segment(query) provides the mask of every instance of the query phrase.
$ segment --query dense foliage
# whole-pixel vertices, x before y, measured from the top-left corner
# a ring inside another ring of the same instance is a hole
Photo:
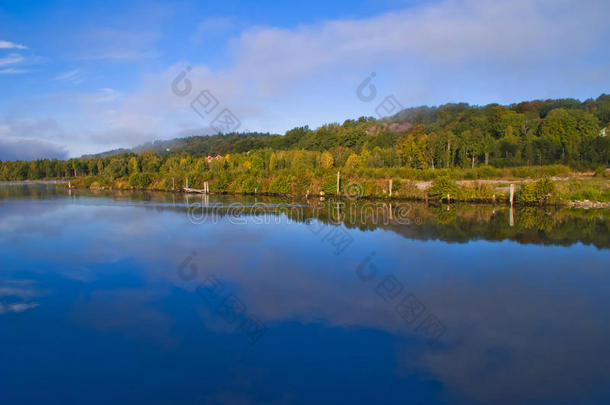
[[[169,176],[182,181],[188,176],[194,187],[199,181],[212,180],[219,192],[238,180],[241,188],[261,190],[263,179],[272,175],[272,189],[286,190],[294,179],[304,184],[314,177],[324,178],[332,171],[357,172],[363,176],[383,177],[394,176],[411,178],[420,177],[431,170],[465,168],[481,170],[476,177],[491,177],[495,168],[555,164],[565,164],[578,168],[594,168],[607,165],[610,158],[610,138],[605,135],[610,119],[610,95],[602,95],[584,102],[568,99],[524,102],[508,106],[490,105],[479,107],[462,104],[448,104],[438,107],[422,107],[407,109],[392,118],[381,120],[363,117],[340,124],[327,124],[315,130],[304,127],[295,128],[281,135],[255,133],[189,137],[172,141],[160,141],[127,151],[123,150],[63,161],[51,160],[0,162],[0,180],[18,180],[67,177],[99,176],[101,182],[126,177],[134,187],[149,184],[164,176],[164,188],[169,188]],[[222,155],[223,159],[208,162],[207,155]],[[411,170],[421,170],[415,176]]]

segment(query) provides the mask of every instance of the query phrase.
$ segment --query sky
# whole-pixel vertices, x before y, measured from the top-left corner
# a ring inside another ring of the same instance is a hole
[[[610,2],[595,0],[353,0],[293,2],[241,1],[55,1],[1,0],[0,5],[0,159],[68,158],[164,139],[234,130],[280,133],[297,126],[317,126],[363,116],[383,116],[399,108],[460,102],[478,105],[493,103],[508,104],[526,100],[570,97],[584,100],[610,92]]]

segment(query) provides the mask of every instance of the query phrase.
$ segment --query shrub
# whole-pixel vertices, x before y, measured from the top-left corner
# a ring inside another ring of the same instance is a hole
[[[556,188],[555,183],[550,178],[546,177],[534,183],[527,182],[522,184],[520,189],[515,196],[517,202],[525,204],[542,203],[549,201],[552,198]]]
[[[312,178],[306,173],[301,173],[293,177],[294,193],[304,195],[310,189]]]
[[[522,183],[520,188],[517,192],[515,196],[515,200],[520,203],[525,204],[532,204],[537,201],[535,189],[533,183],[527,182]]]
[[[321,188],[324,193],[328,195],[335,195],[336,193],[336,179],[337,181],[336,175],[328,175],[326,176],[325,176],[321,185]],[[344,183],[345,180],[342,180],[341,183]]]
[[[144,188],[148,186],[152,182],[150,174],[146,173],[133,173],[129,178],[129,184],[131,187]]]
[[[543,202],[547,201],[555,191],[555,184],[550,178],[546,177],[536,182],[534,187],[538,201]]]
[[[594,177],[605,177],[607,172],[605,166],[598,166],[595,171]]]
[[[438,178],[434,180],[431,187],[429,188],[428,193],[431,198],[437,199],[441,199],[446,198],[447,194],[451,195],[453,198],[457,198],[458,193],[459,189],[458,185],[451,179],[443,176]]]
[[[226,172],[222,172],[218,177],[215,182],[209,184],[210,190],[211,192],[220,193],[224,193],[228,191],[231,182],[230,178]]]
[[[260,192],[261,190],[261,184],[259,180],[255,177],[251,177],[249,176],[242,180],[240,186],[240,192],[245,193],[251,193]]]
[[[280,176],[273,179],[270,185],[269,191],[274,194],[290,194],[290,181],[289,177],[285,176]]]

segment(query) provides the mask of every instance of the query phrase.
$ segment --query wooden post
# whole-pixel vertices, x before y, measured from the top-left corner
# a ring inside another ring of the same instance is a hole
[[[186,189],[190,188],[189,187],[188,182],[188,175],[186,178]]]
[[[510,184],[510,206],[513,207],[514,199],[515,188],[514,184]]]
[[[337,186],[336,193],[338,197],[340,194],[340,171],[338,171],[337,174]]]
[[[450,201],[450,194],[447,194],[447,202],[449,205]]]
[[[172,177],[172,190],[175,190],[175,179],[176,178]]]
[[[392,195],[392,179],[390,179],[389,182],[389,197],[393,196]]]

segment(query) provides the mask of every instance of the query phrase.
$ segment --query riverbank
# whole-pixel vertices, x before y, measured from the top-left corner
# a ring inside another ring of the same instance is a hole
[[[488,203],[511,204],[511,184],[513,189],[513,203],[519,205],[552,205],[582,208],[610,208],[610,183],[605,177],[585,176],[581,174],[576,176],[511,179],[499,179],[453,180],[447,177],[439,177],[431,181],[423,181],[400,178],[381,179],[352,177],[342,177],[340,173],[329,177],[311,177],[304,181],[297,176],[276,176],[264,178],[237,178],[220,183],[217,179],[206,181],[189,178],[191,186],[186,189],[187,182],[185,178],[183,188],[180,179],[168,176],[147,176],[144,182],[134,182],[134,176],[111,179],[93,176],[72,179],[66,187],[99,190],[137,190],[204,193],[207,188],[209,194],[285,196],[305,198],[318,198],[337,197],[353,199]]]

